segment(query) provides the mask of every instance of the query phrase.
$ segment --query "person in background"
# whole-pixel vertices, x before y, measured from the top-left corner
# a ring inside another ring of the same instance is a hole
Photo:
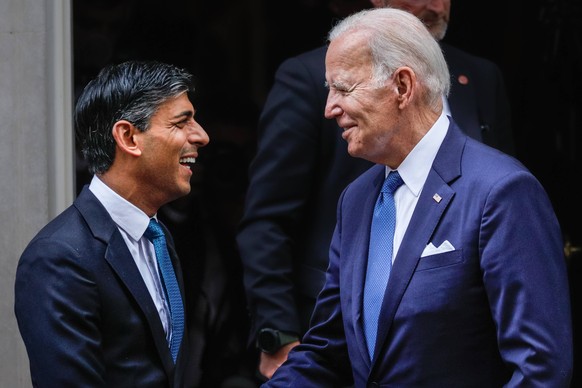
[[[130,61],[104,68],[95,79],[89,82],[78,99],[75,112],[75,126],[82,143],[82,151],[93,177],[70,207],[47,224],[31,241],[22,254],[17,268],[15,286],[15,314],[28,354],[33,385],[50,387],[77,386],[118,386],[194,387],[198,384],[202,344],[192,340],[204,327],[203,317],[184,310],[185,304],[203,311],[205,302],[203,294],[185,295],[181,267],[169,232],[157,219],[157,211],[162,205],[190,193],[191,167],[210,138],[195,119],[195,110],[189,98],[193,92],[192,76],[184,70],[164,63]],[[190,298],[195,298],[197,303],[185,303]]]
[[[369,161],[349,156],[339,128],[335,122],[324,117],[326,98],[324,58],[327,48],[323,46],[284,61],[279,68],[259,120],[257,152],[249,168],[249,184],[246,196],[244,213],[237,232],[237,242],[243,266],[245,288],[251,321],[249,345],[258,345],[260,353],[258,372],[268,378],[286,358],[289,350],[298,343],[308,326],[316,297],[324,283],[324,274],[328,264],[328,250],[335,222],[335,205],[343,188],[372,165]],[[442,42],[449,20],[451,0],[420,1],[416,0],[371,0],[369,7],[395,7],[405,9],[422,19],[434,37],[439,40],[452,74],[452,90],[443,107],[469,136],[511,154],[514,150],[509,104],[500,70],[493,62],[469,54]],[[344,14],[365,6],[359,0],[333,0],[331,7]]]
[[[362,11],[344,19],[330,31],[326,62],[326,78],[329,90],[324,116],[337,120],[350,155],[376,164],[345,188],[337,204],[337,222],[330,247],[330,262],[308,331],[265,387],[332,387],[353,382],[354,387],[454,387],[569,387],[573,361],[571,317],[567,275],[560,227],[550,201],[541,184],[518,160],[466,135],[444,109],[442,96],[450,91],[450,75],[440,47],[422,23],[408,12],[389,7]],[[392,222],[380,226],[378,216],[391,202]]]

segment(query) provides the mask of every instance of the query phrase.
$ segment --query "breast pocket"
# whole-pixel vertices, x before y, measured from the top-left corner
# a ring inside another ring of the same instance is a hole
[[[417,272],[449,266],[458,264],[463,262],[462,250],[455,250],[453,251],[422,257],[419,261],[416,271]]]

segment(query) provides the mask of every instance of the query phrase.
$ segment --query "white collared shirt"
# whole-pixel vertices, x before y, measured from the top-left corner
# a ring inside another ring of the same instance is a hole
[[[398,188],[394,194],[395,205],[396,209],[396,222],[393,246],[393,254],[392,261],[395,258],[419,198],[421,192],[429,173],[437,153],[447,133],[449,124],[449,120],[444,111],[431,128],[406,157],[397,169],[404,183],[403,185]],[[392,170],[386,166],[386,176]]]
[[[171,336],[171,329],[169,309],[159,272],[153,244],[143,235],[149,224],[150,218],[141,210],[117,194],[104,183],[95,175],[90,184],[89,189],[97,198],[105,208],[117,226],[135,262],[158,312],[169,344]]]

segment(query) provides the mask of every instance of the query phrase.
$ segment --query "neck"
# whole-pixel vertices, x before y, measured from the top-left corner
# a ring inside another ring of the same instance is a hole
[[[140,184],[131,179],[130,174],[126,174],[119,177],[115,170],[110,169],[110,170],[98,176],[108,187],[120,196],[141,210],[151,218],[156,214],[160,206],[156,205],[155,202],[143,195],[143,191],[140,187]]]

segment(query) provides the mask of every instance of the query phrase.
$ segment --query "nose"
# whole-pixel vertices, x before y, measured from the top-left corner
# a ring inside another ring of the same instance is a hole
[[[188,143],[195,144],[199,147],[203,147],[207,145],[210,141],[209,137],[207,133],[200,124],[195,120],[193,125],[188,136]]]
[[[328,96],[324,112],[324,116],[328,119],[331,119],[336,118],[342,115],[343,111],[341,107],[340,107],[334,94],[334,90],[330,90],[328,94]]]

